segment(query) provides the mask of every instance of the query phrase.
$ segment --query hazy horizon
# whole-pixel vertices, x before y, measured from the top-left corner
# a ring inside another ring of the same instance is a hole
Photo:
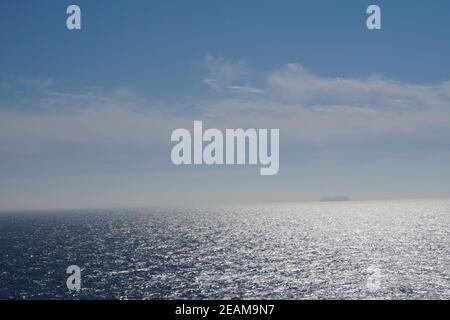
[[[292,201],[287,200],[281,201],[258,201],[250,202],[206,203],[204,202],[198,205],[191,203],[178,204],[138,205],[133,204],[125,205],[107,206],[109,205],[95,206],[51,207],[36,207],[0,208],[0,214],[4,213],[23,212],[39,212],[48,211],[52,212],[63,211],[74,211],[78,210],[82,211],[95,210],[125,210],[129,209],[133,210],[150,209],[148,210],[159,209],[200,209],[238,207],[246,207],[253,206],[255,207],[281,205],[297,205],[308,204],[327,205],[329,206],[335,204],[339,205],[351,202],[355,203],[391,202],[408,202],[415,201],[419,202],[424,201],[446,201],[450,200],[450,197],[443,197],[441,198],[406,198],[366,199],[351,199],[348,201],[322,201],[319,199],[315,199]]]

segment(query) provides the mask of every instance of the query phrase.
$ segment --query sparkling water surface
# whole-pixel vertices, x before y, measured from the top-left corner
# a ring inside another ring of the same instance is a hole
[[[389,201],[279,204],[194,210],[172,209],[132,209],[45,211],[0,213],[0,298],[7,299],[234,299],[450,299],[450,200],[405,200]],[[82,290],[78,293],[69,292],[66,286],[66,269],[70,264],[82,267]]]

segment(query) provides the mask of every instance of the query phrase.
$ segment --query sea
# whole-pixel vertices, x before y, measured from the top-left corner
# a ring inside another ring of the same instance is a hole
[[[450,200],[436,200],[412,200],[288,203],[245,205],[197,209],[145,208],[0,212],[0,299],[450,299]],[[72,265],[80,266],[80,291],[69,290],[66,283],[68,277],[67,268]]]

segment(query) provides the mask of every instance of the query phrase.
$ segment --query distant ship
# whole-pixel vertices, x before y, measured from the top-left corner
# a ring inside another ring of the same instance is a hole
[[[327,197],[323,197],[319,200],[322,202],[333,202],[346,201],[350,201],[350,198],[346,196],[325,196]]]

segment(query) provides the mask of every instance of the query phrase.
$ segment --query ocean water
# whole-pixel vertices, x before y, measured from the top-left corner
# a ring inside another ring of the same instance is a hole
[[[130,209],[0,213],[0,299],[7,299],[284,299],[450,299],[450,200],[411,200],[404,201],[342,202],[260,205],[196,210]],[[66,268],[70,265],[81,266],[81,292],[69,292],[66,286]]]

